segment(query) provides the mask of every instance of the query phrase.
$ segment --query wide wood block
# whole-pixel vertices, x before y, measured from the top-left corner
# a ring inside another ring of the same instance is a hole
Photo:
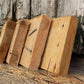
[[[30,24],[28,20],[23,20],[23,19],[19,21],[16,23],[15,33],[14,31],[14,33],[12,41],[10,47],[7,57],[6,62],[11,65],[18,65],[18,64],[22,51],[26,37],[29,26],[29,24]]]
[[[6,22],[2,29],[1,35],[0,38],[0,63],[3,63],[7,54],[9,48],[13,35],[15,29],[16,23],[10,20]]]
[[[35,18],[30,20],[29,22],[31,23],[29,32],[28,33],[26,41],[22,55],[20,62],[20,64],[28,68],[33,70],[37,70],[40,64],[42,54],[43,54],[44,49],[48,34],[51,22],[51,18],[48,17],[44,15],[40,15],[42,16],[39,16]]]
[[[72,16],[64,16],[66,17],[62,17],[54,19],[53,18],[50,34],[49,32],[49,36],[46,47],[43,57],[42,62],[40,68],[41,66],[41,68],[54,73],[62,75],[66,75],[68,72],[70,62],[71,58],[71,56],[73,48],[75,37],[77,28],[78,20],[76,17]]]

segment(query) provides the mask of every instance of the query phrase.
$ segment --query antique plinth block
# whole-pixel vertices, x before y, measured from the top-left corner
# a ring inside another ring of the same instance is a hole
[[[20,62],[20,64],[30,69],[34,70],[38,70],[39,64],[40,66],[41,57],[43,53],[45,46],[45,45],[47,38],[51,22],[51,18],[44,15],[42,15],[37,17],[36,17],[30,20],[29,22],[31,23],[29,31],[27,37],[24,48]]]
[[[13,35],[15,29],[16,23],[10,20],[8,20],[3,27],[2,30],[0,38],[0,63],[3,63],[8,52],[9,47],[12,39]]]
[[[51,32],[50,30],[49,36],[45,50],[41,64],[40,68],[41,68],[54,73],[57,74],[62,75],[66,75],[68,72],[70,62],[71,58],[71,56],[73,48],[75,37],[77,28],[78,20],[76,17],[72,16],[64,16],[66,17],[62,17],[54,19],[53,19],[51,27]]]
[[[6,62],[11,65],[18,65],[18,63],[20,59],[20,58],[23,48],[25,41],[28,30],[30,24],[31,23],[27,20],[21,19],[23,20],[19,20],[16,24],[15,32],[14,33],[12,41],[10,47],[7,57]]]

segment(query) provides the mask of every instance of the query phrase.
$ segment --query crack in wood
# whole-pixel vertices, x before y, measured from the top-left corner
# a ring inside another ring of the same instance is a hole
[[[47,69],[48,70],[50,65],[51,59],[52,58],[50,58]]]

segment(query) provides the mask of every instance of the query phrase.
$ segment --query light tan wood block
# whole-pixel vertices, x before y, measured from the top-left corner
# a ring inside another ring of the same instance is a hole
[[[3,63],[7,54],[9,48],[13,35],[15,29],[16,23],[10,20],[6,22],[2,29],[1,35],[0,38],[0,63]]]
[[[21,59],[20,64],[30,69],[34,70],[38,70],[39,64],[40,66],[41,56],[42,56],[45,45],[47,38],[51,22],[51,18],[48,17],[44,15],[40,15],[42,16],[39,16],[35,18],[30,20],[31,26],[30,24],[30,29],[28,33],[24,49],[22,55]]]
[[[72,16],[64,16],[66,17],[62,17],[54,19],[53,19],[51,27],[51,32],[50,30],[49,36],[46,47],[43,57],[42,62],[40,68],[41,68],[54,73],[57,74],[62,75],[66,75],[68,72],[70,62],[71,58],[71,56],[73,48],[75,37],[77,28],[78,20],[76,17]]]
[[[26,37],[29,26],[30,22],[27,20],[23,20],[23,19],[19,21],[16,23],[15,33],[14,31],[14,33],[12,41],[10,47],[7,57],[6,62],[11,65],[18,65],[18,61],[19,62],[22,51]]]

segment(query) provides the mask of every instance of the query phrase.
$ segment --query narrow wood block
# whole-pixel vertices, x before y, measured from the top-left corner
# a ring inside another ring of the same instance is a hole
[[[77,28],[78,20],[76,17],[72,16],[64,16],[66,17],[62,17],[54,19],[53,18],[51,29],[47,43],[45,51],[43,57],[42,62],[40,68],[41,66],[41,68],[54,73],[61,75],[66,75],[68,72],[70,62],[71,58],[71,56],[73,48],[75,37]]]
[[[37,70],[40,64],[42,53],[43,55],[43,52],[45,45],[49,30],[51,22],[51,18],[48,17],[44,15],[40,15],[42,16],[39,16],[35,18],[30,20],[31,26],[30,24],[30,29],[28,33],[26,41],[22,55],[20,63],[22,65],[33,70]]]
[[[16,23],[10,20],[6,22],[2,29],[1,35],[0,38],[0,63],[3,63],[7,54],[9,48],[13,35],[15,29]]]
[[[23,19],[19,21],[16,23],[15,33],[14,31],[14,33],[12,41],[10,47],[7,57],[6,62],[11,65],[18,65],[18,64],[21,54],[23,47],[26,37],[29,26],[29,24],[30,24],[28,20],[23,20]]]

